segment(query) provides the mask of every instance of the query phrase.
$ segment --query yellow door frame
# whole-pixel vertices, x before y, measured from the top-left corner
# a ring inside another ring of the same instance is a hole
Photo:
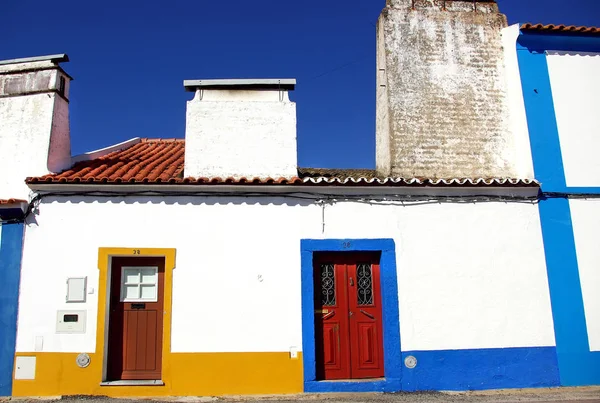
[[[108,340],[108,326],[109,320],[108,303],[110,299],[110,276],[111,262],[113,257],[165,257],[164,304],[162,359],[162,379],[165,385],[169,385],[170,381],[171,355],[170,357],[171,333],[172,293],[173,271],[175,267],[176,253],[176,248],[146,248],[132,247],[130,248],[99,248],[98,253],[99,284],[98,297],[98,306],[96,340],[96,356],[102,359],[101,371],[99,382],[104,381],[107,366],[106,351]]]

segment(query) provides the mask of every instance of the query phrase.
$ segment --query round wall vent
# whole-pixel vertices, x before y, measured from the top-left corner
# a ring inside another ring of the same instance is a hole
[[[76,361],[77,365],[81,368],[85,368],[86,367],[90,364],[90,360],[91,360],[89,355],[85,353],[82,353],[77,356]]]
[[[417,363],[417,358],[411,355],[409,356],[407,356],[404,361],[406,367],[411,369],[416,367]]]

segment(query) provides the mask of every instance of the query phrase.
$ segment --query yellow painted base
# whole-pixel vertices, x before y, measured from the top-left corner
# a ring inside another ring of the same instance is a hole
[[[291,360],[288,352],[274,353],[169,353],[168,365],[163,365],[163,376],[164,386],[100,386],[102,375],[102,358],[97,354],[90,354],[91,362],[87,368],[79,368],[76,364],[77,353],[17,353],[17,356],[37,356],[35,380],[13,380],[13,396],[103,395],[112,397],[125,396],[209,396],[251,394],[294,394],[303,392],[303,378],[302,353],[298,353],[298,358]]]

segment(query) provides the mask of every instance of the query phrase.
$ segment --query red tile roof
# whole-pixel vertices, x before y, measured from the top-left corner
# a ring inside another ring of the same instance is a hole
[[[162,139],[158,140],[142,139],[142,141],[128,148],[115,151],[96,159],[79,162],[69,169],[58,174],[51,174],[40,177],[27,178],[26,183],[171,183],[175,183],[183,179],[184,157],[184,140],[175,139],[169,140]]]
[[[96,159],[78,162],[71,168],[58,174],[51,174],[40,177],[31,177],[26,179],[27,184],[113,184],[156,184],[219,185],[336,185],[359,186],[539,186],[536,181],[525,179],[493,178],[453,178],[449,179],[413,178],[385,178],[377,175],[376,171],[367,169],[353,170],[298,168],[298,176],[290,178],[205,178],[183,178],[185,141],[180,139],[163,140],[155,139],[143,139],[138,143],[121,150],[117,150]]]
[[[25,200],[19,199],[10,198],[12,199],[0,199],[0,205],[10,205],[24,203],[29,203]]]
[[[546,25],[540,24],[535,24],[527,23],[520,26],[521,31],[541,33],[575,34],[579,35],[594,36],[600,36],[600,28],[595,27],[555,25],[551,24]]]

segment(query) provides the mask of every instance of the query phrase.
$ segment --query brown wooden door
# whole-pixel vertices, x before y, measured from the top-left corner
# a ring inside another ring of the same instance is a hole
[[[161,380],[162,355],[164,280],[164,258],[152,257],[123,257],[112,259],[110,302],[109,332],[107,380]]]
[[[331,253],[317,256],[314,262],[315,277],[315,322],[317,373],[317,378],[323,380],[379,378],[384,376],[383,354],[382,315],[378,256],[359,253]]]

